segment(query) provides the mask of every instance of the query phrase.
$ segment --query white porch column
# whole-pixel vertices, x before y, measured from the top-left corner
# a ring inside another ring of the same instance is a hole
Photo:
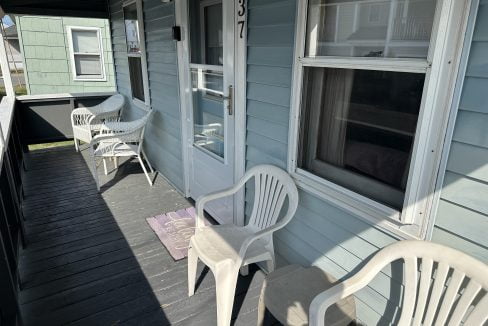
[[[14,97],[15,95],[10,71],[10,67],[9,67],[7,54],[3,34],[0,43],[0,65],[2,73],[4,84],[4,86],[6,90],[6,95],[10,97]],[[2,11],[0,7],[0,16],[3,20],[4,15],[3,10]]]

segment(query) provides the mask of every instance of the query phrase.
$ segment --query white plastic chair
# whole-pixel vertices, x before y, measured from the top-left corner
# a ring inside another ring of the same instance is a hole
[[[401,314],[398,325],[460,325],[462,320],[466,326],[484,325],[488,318],[488,266],[472,257],[452,248],[429,242],[411,240],[397,242],[382,249],[355,275],[316,296],[310,306],[309,314],[310,326],[323,326],[325,312],[331,305],[363,288],[386,266],[397,260],[404,260],[404,293]],[[459,294],[460,289],[464,290]],[[418,272],[420,266],[420,276]]]
[[[105,175],[107,175],[107,169],[106,158],[112,158],[117,169],[119,157],[136,157],[139,162],[150,185],[152,186],[152,181],[143,162],[143,155],[151,172],[154,173],[154,171],[148,160],[142,146],[145,127],[153,111],[149,111],[145,116],[137,120],[126,122],[108,122],[104,123],[100,130],[100,134],[94,137],[90,143],[91,154],[93,158],[94,174],[98,190],[100,190],[100,185],[98,179],[96,157],[102,158],[104,166]]]
[[[269,271],[274,270],[275,260],[272,233],[284,227],[294,215],[298,204],[298,194],[296,186],[291,177],[284,171],[272,165],[259,165],[250,169],[236,185],[224,191],[203,196],[198,199],[196,205],[197,213],[195,235],[191,238],[188,253],[188,276],[189,296],[194,295],[198,257],[212,270],[216,281],[218,326],[226,326],[230,324],[236,284],[240,268],[246,273],[244,267],[250,264],[263,261],[267,261]],[[242,227],[231,225],[204,226],[204,206],[207,202],[232,195],[239,191],[252,177],[255,182],[253,209],[248,224]],[[285,202],[288,197],[288,203],[285,215],[281,219],[279,217]]]
[[[80,140],[86,143],[90,143],[94,134],[99,132],[101,127],[104,122],[110,122],[119,121],[121,111],[124,105],[125,100],[123,95],[117,94],[110,97],[98,105],[91,107],[74,109],[71,113],[71,122],[73,130],[73,135],[76,151],[79,151],[79,142]]]

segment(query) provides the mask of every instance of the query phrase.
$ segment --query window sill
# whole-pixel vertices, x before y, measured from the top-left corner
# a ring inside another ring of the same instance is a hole
[[[78,82],[105,82],[108,80],[105,78],[101,79],[99,78],[89,79],[77,78],[73,78],[73,81]]]
[[[136,98],[132,98],[132,101],[136,107],[137,106],[140,110],[141,109],[145,111],[150,111],[150,104],[146,104],[146,103]]]
[[[304,191],[337,207],[365,221],[375,227],[399,239],[421,239],[420,233],[421,229],[419,225],[412,224],[410,225],[400,223],[400,212],[331,182],[323,179],[301,169],[297,169],[296,171],[291,173],[296,182],[298,187]]]

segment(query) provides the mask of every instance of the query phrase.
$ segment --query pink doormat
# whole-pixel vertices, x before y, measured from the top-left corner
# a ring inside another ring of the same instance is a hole
[[[191,237],[194,233],[196,212],[194,207],[189,207],[191,208],[182,209],[175,212],[171,212],[145,219],[174,259],[179,260],[187,257],[189,242]]]

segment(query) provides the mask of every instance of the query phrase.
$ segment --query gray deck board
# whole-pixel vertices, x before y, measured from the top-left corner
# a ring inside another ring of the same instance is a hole
[[[150,188],[137,162],[127,161],[104,177],[99,167],[99,175],[103,184],[100,194],[96,189],[87,152],[77,153],[71,147],[32,152],[28,154],[25,161],[24,186],[25,200],[23,206],[24,211],[27,247],[21,251],[20,271],[23,288],[20,297],[23,318],[26,325],[112,325],[116,324],[139,325],[216,325],[215,285],[212,273],[200,266],[199,271],[203,271],[196,294],[190,299],[187,295],[186,259],[175,262],[146,223],[145,218],[191,206],[189,202],[160,177],[156,177],[154,186]],[[239,278],[234,313],[234,325],[255,325],[258,296],[264,275],[255,268],[249,276]]]

